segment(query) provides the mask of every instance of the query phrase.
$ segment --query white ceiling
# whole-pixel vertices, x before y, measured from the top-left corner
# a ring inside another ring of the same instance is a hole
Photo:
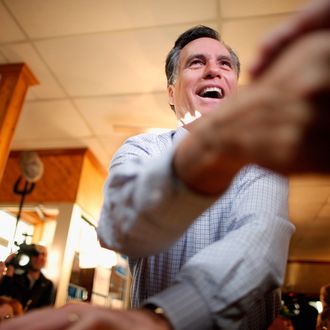
[[[41,84],[30,89],[13,141],[13,149],[65,148],[88,146],[103,165],[107,167],[113,153],[128,136],[145,131],[150,128],[171,128],[176,126],[176,120],[167,103],[164,60],[176,37],[187,28],[197,24],[205,24],[220,30],[225,41],[235,49],[240,56],[243,68],[241,84],[247,82],[245,68],[253,57],[257,41],[272,27],[288,17],[305,1],[299,0],[89,0],[0,0],[0,64],[20,62],[26,62]],[[291,215],[298,228],[293,241],[292,257],[297,258],[316,258],[330,260],[330,247],[320,249],[309,241],[329,242],[326,236],[330,228],[330,179],[291,180],[292,190],[290,199]]]
[[[176,126],[176,120],[167,103],[164,60],[176,37],[187,28],[197,24],[207,24],[220,30],[225,41],[237,51],[241,58],[243,66],[242,82],[246,81],[244,67],[252,57],[256,43],[264,32],[291,14],[303,0],[280,0],[274,1],[246,0],[79,0],[0,0],[0,63],[26,62],[41,84],[31,88],[13,142],[13,149],[86,146],[90,147],[102,164],[107,167],[113,152],[127,136],[141,132],[149,128],[170,128]]]

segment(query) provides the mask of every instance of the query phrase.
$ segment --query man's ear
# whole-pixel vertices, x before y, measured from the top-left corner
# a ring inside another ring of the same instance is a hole
[[[167,87],[168,97],[168,101],[170,106],[173,107],[174,107],[174,85],[170,85]]]

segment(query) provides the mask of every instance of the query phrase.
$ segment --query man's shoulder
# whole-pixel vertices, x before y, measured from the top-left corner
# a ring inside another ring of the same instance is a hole
[[[27,282],[28,284],[28,278],[26,274],[27,273],[14,273],[13,276],[9,276],[5,275],[3,278],[4,284],[7,283],[15,283],[15,285],[26,285]]]
[[[175,130],[165,130],[161,132],[153,132],[153,131],[145,133],[142,133],[128,138],[125,142],[126,143],[142,142],[149,143],[158,143],[164,141],[171,141],[174,134],[175,134]]]
[[[53,286],[53,282],[49,279],[41,272],[39,280],[43,283],[45,284],[43,285],[52,286]]]
[[[171,146],[173,142],[173,137],[176,131],[168,131],[161,133],[145,133],[133,136],[128,138],[121,146],[117,151],[114,158],[122,157],[122,155],[150,155],[164,151],[165,151]]]
[[[274,177],[284,177],[268,169],[258,165],[254,164],[249,164],[241,169],[239,173],[240,176],[256,176],[261,177],[259,176]]]
[[[46,282],[51,282],[52,284],[52,281],[45,276],[41,270],[40,275],[40,279],[41,279]]]
[[[274,172],[270,170],[254,164],[250,164],[242,168],[235,178],[233,182],[233,186],[241,186],[247,184],[253,183],[254,182],[258,182],[264,184],[278,185],[283,186],[287,186],[288,182],[288,179],[281,175]]]

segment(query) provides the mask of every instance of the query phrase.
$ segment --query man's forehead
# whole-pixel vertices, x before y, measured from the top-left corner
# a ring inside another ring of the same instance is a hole
[[[36,244],[36,249],[39,253],[39,254],[43,253],[41,254],[47,254],[47,248],[45,246],[37,245]]]
[[[186,46],[182,48],[180,55],[180,63],[185,63],[186,60],[194,55],[203,55],[206,57],[213,56],[220,57],[225,56],[231,59],[231,56],[228,50],[224,44],[220,41],[215,39],[202,37],[204,38],[199,38],[189,42]]]

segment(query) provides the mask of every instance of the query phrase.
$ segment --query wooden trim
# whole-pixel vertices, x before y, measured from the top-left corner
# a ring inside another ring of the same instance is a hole
[[[106,177],[107,177],[108,172],[95,156],[89,149],[87,149],[86,154],[86,155],[90,160],[93,165],[100,173]]]
[[[330,259],[329,261],[325,260],[307,260],[301,259],[303,260],[297,259],[289,259],[288,262],[288,264],[296,263],[299,264],[306,264],[323,265],[330,265]]]
[[[12,139],[21,111],[24,102],[28,87],[39,83],[25,63],[18,63],[16,64],[10,64],[0,65],[0,182],[4,172],[10,149]]]
[[[47,156],[52,155],[50,156],[65,155],[84,155],[88,149],[85,147],[81,147],[83,148],[66,148],[60,149],[56,148],[52,149],[33,149],[33,151],[37,153],[40,156]],[[10,152],[10,157],[16,158],[19,157],[24,150],[15,150]]]

